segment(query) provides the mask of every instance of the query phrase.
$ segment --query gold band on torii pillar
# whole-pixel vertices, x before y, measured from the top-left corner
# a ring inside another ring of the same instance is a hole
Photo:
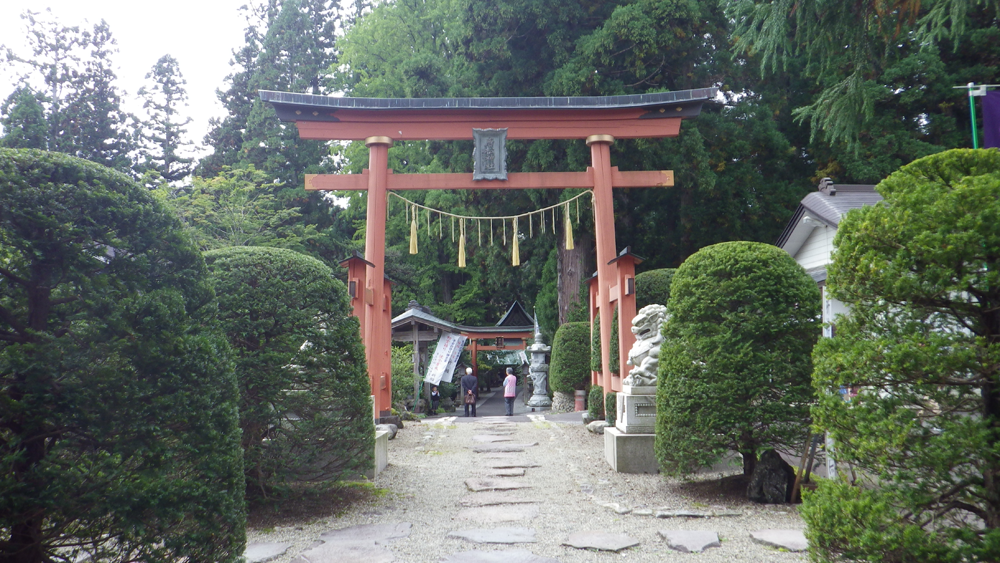
[[[615,143],[615,138],[611,135],[598,134],[596,135],[591,135],[587,137],[585,142],[588,147],[594,143],[601,142],[605,142],[611,144]]]
[[[384,136],[372,136],[365,139],[365,146],[369,147],[376,144],[385,144],[390,145],[394,142],[390,137]]]

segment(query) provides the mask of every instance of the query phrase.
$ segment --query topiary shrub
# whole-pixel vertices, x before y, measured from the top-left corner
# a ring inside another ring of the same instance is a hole
[[[572,395],[575,390],[584,390],[589,386],[591,377],[588,362],[588,344],[589,332],[587,323],[563,323],[556,332],[552,346],[549,381],[553,391]]]
[[[599,385],[592,385],[589,390],[587,402],[588,409],[588,413],[591,419],[596,420],[600,420],[605,418],[605,404],[603,387]]]
[[[96,561],[241,561],[245,543],[242,460],[237,422],[237,394],[229,346],[216,325],[214,296],[202,257],[177,222],[147,191],[123,175],[99,165],[62,154],[0,148],[0,468],[0,560],[33,562],[86,559]]]
[[[901,499],[893,498],[887,491],[854,486],[845,482],[820,479],[815,490],[802,489],[803,503],[799,511],[808,525],[805,533],[809,542],[811,556],[817,561],[832,563],[840,561],[855,561],[952,563],[958,561],[997,561],[996,556],[964,558],[952,553],[944,545],[956,530],[927,530],[900,515],[899,508]]]
[[[600,317],[596,316],[593,320],[590,336],[590,367],[591,371],[601,372],[601,346]],[[618,313],[616,308],[612,317],[612,340],[610,341],[609,362],[609,368],[612,373],[618,373],[620,368],[620,355],[618,337]]]
[[[334,278],[331,269],[315,259],[290,250],[258,247],[234,247],[207,252],[205,256],[219,296],[219,308],[224,328],[236,352],[236,369],[240,390],[240,416],[248,492],[266,495],[290,482],[331,481],[369,471],[373,464],[374,442],[369,380],[356,317],[352,317],[345,285]]]
[[[677,269],[658,269],[636,274],[635,279],[636,307],[640,311],[643,307],[653,304],[667,305],[669,299],[672,280]]]
[[[915,161],[892,174],[876,187],[884,202],[850,212],[841,222],[834,241],[836,249],[827,280],[830,295],[849,306],[851,314],[837,318],[835,337],[822,339],[814,351],[815,371],[813,377],[818,400],[812,411],[817,425],[834,438],[836,461],[849,463],[861,477],[878,476],[856,491],[870,506],[865,516],[854,520],[833,515],[828,505],[844,494],[840,484],[808,498],[802,509],[817,544],[809,546],[827,560],[842,556],[865,561],[1000,561],[1000,455],[1000,397],[996,367],[1000,322],[1000,151],[963,149],[944,152]],[[842,399],[840,391],[847,386],[858,390],[849,402]],[[884,529],[884,541],[873,535]]]
[[[752,242],[727,242],[703,248],[686,260],[673,277],[671,297],[667,306],[670,317],[663,326],[664,341],[660,352],[655,451],[665,473],[688,474],[715,463],[731,449],[742,454],[744,474],[752,474],[759,452],[769,448],[788,450],[801,445],[808,431],[809,417],[808,404],[812,401],[810,352],[819,336],[820,293],[816,284],[786,252],[774,246]]]
[[[591,323],[590,342],[590,371],[601,372],[602,370],[600,324],[600,315],[594,317]]]
[[[413,399],[413,344],[407,344],[400,346],[392,346],[391,351],[392,405],[404,405]]]
[[[612,391],[606,394],[604,401],[605,409],[605,419],[608,424],[614,426],[616,422],[617,405],[616,398],[617,393]]]

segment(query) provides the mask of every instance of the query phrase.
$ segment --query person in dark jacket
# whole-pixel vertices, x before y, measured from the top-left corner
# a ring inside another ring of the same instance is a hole
[[[469,366],[466,370],[466,375],[461,378],[461,385],[463,401],[465,405],[465,416],[470,417],[470,406],[471,408],[471,416],[476,418],[476,402],[478,399],[478,379],[473,374],[473,369]]]

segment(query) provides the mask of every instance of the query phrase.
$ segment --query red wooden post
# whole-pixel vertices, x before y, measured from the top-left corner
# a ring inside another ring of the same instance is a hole
[[[635,266],[644,260],[631,253],[628,247],[612,261],[616,269],[617,303],[619,322],[619,332],[620,370],[618,376],[622,378],[626,377],[629,371],[627,360],[628,353],[636,340],[635,336],[631,331],[631,321],[635,318],[637,311],[635,288]]]
[[[384,256],[385,252],[385,228],[387,208],[387,151],[393,140],[387,137],[370,137],[365,141],[370,150],[368,184],[368,199],[366,229],[365,259],[370,263],[366,269],[365,300],[365,331],[366,355],[375,410],[381,416],[391,408],[391,404],[385,403],[383,386],[387,388],[392,365],[388,357],[390,349],[381,345],[389,331],[383,311],[385,304]]]
[[[610,370],[610,336],[612,332],[612,314],[610,290],[616,278],[615,267],[608,263],[615,258],[616,250],[610,155],[610,145],[614,142],[614,138],[608,135],[592,135],[585,140],[591,149],[594,180],[594,200],[598,287],[598,306],[600,318],[602,370],[601,381],[605,392],[620,390],[620,378],[614,377]]]

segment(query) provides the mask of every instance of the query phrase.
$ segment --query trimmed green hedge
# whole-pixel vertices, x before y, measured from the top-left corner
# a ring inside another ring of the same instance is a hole
[[[608,424],[614,426],[616,422],[617,405],[616,396],[616,392],[611,392],[607,393],[604,399],[605,413],[605,419]]]
[[[653,304],[667,305],[670,295],[670,290],[673,278],[677,270],[675,269],[658,269],[640,273],[635,276],[636,303],[637,311],[648,305]]]
[[[593,420],[600,420],[605,418],[605,405],[603,387],[599,385],[592,385],[588,394],[588,413]]]
[[[588,363],[588,341],[589,337],[588,322],[581,323],[565,323],[559,327],[554,338],[552,349],[550,371],[550,384],[553,391],[571,394],[576,390],[587,389],[590,383],[591,374]]]
[[[596,316],[593,321],[592,330],[590,334],[590,370],[599,372],[602,371],[601,366],[601,348],[600,317]],[[612,373],[618,373],[620,368],[619,331],[618,313],[616,308],[613,314],[612,321],[612,340],[610,341],[609,362],[609,368]]]
[[[314,258],[286,249],[259,247],[232,247],[204,253],[219,297],[219,309],[225,331],[236,353],[236,372],[240,390],[240,417],[248,493],[266,492],[292,481],[331,481],[363,473],[372,468],[374,449],[370,388],[363,347],[344,283],[335,279],[330,268]]]

